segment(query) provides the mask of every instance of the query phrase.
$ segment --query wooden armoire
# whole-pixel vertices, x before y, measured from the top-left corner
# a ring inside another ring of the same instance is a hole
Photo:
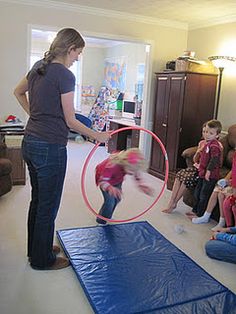
[[[217,81],[217,74],[212,74],[189,72],[180,72],[173,71],[169,72],[160,72],[156,73],[156,96],[154,112],[153,127],[153,132],[160,138],[166,149],[169,162],[169,178],[167,187],[172,188],[176,172],[180,169],[186,167],[185,161],[181,155],[184,149],[192,146],[196,146],[201,138],[201,131],[203,123],[213,118],[214,114],[215,100]],[[152,146],[149,172],[157,177],[164,179],[165,169],[165,162],[164,157],[159,145],[156,141],[152,140]]]

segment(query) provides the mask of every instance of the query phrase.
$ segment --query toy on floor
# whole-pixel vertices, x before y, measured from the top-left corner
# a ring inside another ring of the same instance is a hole
[[[91,212],[99,218],[105,221],[112,222],[126,222],[134,220],[145,214],[148,211],[155,205],[162,195],[166,186],[168,178],[169,167],[167,154],[164,146],[161,141],[157,136],[157,135],[150,131],[144,128],[137,126],[133,126],[131,127],[126,127],[118,129],[112,132],[111,131],[111,136],[115,135],[117,133],[129,130],[133,130],[133,129],[146,132],[146,133],[150,134],[159,145],[165,158],[165,177],[163,185],[159,194],[150,206],[149,206],[140,213],[131,218],[119,220],[117,219],[112,219],[104,217],[98,214],[94,208],[93,208],[88,199],[85,188],[85,182],[86,172],[89,162],[91,159],[94,153],[100,144],[101,143],[97,143],[91,151],[86,159],[82,170],[81,183],[82,195],[85,202],[87,206],[91,211]]]
[[[176,224],[174,227],[175,232],[178,234],[182,234],[185,230],[184,225],[180,224]]]

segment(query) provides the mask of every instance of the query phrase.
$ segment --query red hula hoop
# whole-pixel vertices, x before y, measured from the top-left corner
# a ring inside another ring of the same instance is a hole
[[[141,127],[137,126],[134,126],[130,127],[126,127],[115,130],[111,132],[111,136],[117,133],[128,130],[138,130],[143,131],[151,135],[156,141],[160,146],[163,154],[165,158],[165,177],[163,185],[161,190],[158,196],[157,197],[149,207],[144,210],[139,214],[133,217],[128,219],[116,220],[107,218],[100,215],[95,211],[89,202],[85,189],[85,176],[88,164],[97,148],[99,147],[100,143],[97,143],[93,148],[88,155],[86,159],[82,170],[81,183],[82,195],[85,202],[90,211],[96,216],[106,221],[111,222],[117,222],[119,223],[124,222],[128,222],[136,219],[143,215],[153,207],[158,201],[162,195],[167,184],[169,169],[168,157],[165,148],[163,144],[156,134],[155,134],[151,131]]]

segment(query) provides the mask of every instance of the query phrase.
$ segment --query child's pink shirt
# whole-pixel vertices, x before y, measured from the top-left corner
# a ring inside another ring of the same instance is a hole
[[[211,171],[210,175],[210,179],[214,179],[218,180],[219,178],[219,172],[221,164],[221,160],[222,150],[220,145],[218,141],[216,140],[212,140],[208,142],[207,142],[204,147],[201,153],[200,158],[200,162],[198,170],[200,178],[204,178],[207,170]],[[214,158],[218,159],[218,163],[215,165],[214,169],[208,169],[209,165],[210,162],[212,158]]]
[[[96,170],[95,179],[98,186],[100,182],[106,182],[112,185],[112,186],[117,185],[123,182],[124,178],[124,177],[126,174],[124,167],[118,164],[112,163],[109,158],[108,158],[104,160],[104,161],[97,165]]]

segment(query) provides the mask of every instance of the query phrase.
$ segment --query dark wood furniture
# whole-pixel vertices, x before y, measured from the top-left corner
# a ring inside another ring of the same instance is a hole
[[[114,134],[108,142],[108,152],[111,153],[117,151],[124,150],[128,148],[134,147],[138,147],[139,145],[139,130],[127,130]],[[116,130],[125,127],[130,126],[134,126],[135,122],[131,120],[129,121],[128,119],[124,119],[120,118],[122,119],[111,119],[109,122],[109,130]]]
[[[172,188],[176,172],[180,169],[186,167],[185,161],[181,156],[182,151],[188,147],[197,145],[201,135],[202,124],[208,120],[212,119],[214,114],[215,100],[217,81],[217,74],[209,74],[189,72],[174,72],[166,72],[156,73],[156,99],[154,113],[154,124],[153,131],[162,141],[167,151],[169,163],[169,178],[167,187]],[[158,143],[152,140],[152,147],[149,171],[152,174],[164,180],[165,160]]]
[[[12,180],[13,185],[25,185],[26,183],[26,172],[25,163],[22,157],[21,147],[7,147],[7,157],[12,163],[12,170],[11,174]]]
[[[0,142],[0,196],[1,196],[9,192],[12,188],[12,181],[11,177],[12,165],[11,161],[7,158],[6,153],[7,149],[5,143]]]
[[[26,183],[26,169],[24,160],[23,160],[21,148],[20,144],[16,144],[18,145],[5,145],[7,146],[6,153],[7,158],[11,161],[12,165],[12,170],[11,174],[12,184],[15,185],[25,185]],[[13,136],[15,135],[23,137],[24,133],[24,130],[20,131],[16,131],[12,130],[13,131],[0,131],[1,141],[5,143],[5,137],[8,136]]]

